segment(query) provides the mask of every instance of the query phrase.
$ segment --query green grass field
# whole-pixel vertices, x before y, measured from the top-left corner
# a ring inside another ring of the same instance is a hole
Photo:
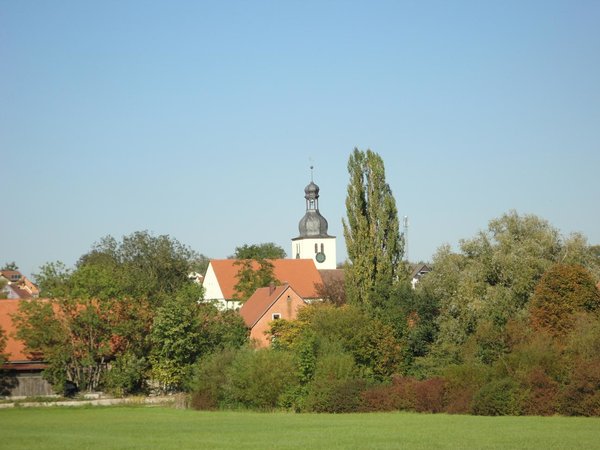
[[[0,449],[7,449],[224,449],[240,448],[253,449],[396,449],[400,448],[415,449],[585,449],[600,448],[600,419],[593,418],[535,417],[485,417],[396,413],[350,414],[335,415],[239,412],[199,412],[191,410],[178,410],[165,407],[108,407],[68,408],[50,407],[46,408],[21,408],[0,410]]]

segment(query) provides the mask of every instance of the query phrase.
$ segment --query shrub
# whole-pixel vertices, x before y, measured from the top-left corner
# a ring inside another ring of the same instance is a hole
[[[523,382],[527,391],[523,398],[521,407],[523,414],[530,415],[541,415],[545,416],[557,413],[558,407],[559,383],[546,374],[542,368],[536,367],[524,378]]]
[[[128,352],[118,356],[112,364],[110,369],[107,373],[105,379],[108,391],[117,396],[123,396],[141,392],[145,389],[145,376],[148,366],[146,359],[142,357],[138,357],[132,353]]]
[[[446,381],[441,378],[432,378],[427,380],[417,381],[413,384],[415,404],[415,410],[418,412],[424,412],[437,413],[443,411],[444,407],[444,398]]]
[[[253,408],[263,410],[269,410],[278,406],[285,392],[299,384],[296,374],[296,369],[292,353],[268,349],[255,350],[246,348],[237,353],[226,375],[227,381],[224,387],[224,400],[227,406]]]
[[[446,367],[441,377],[445,380],[445,411],[449,413],[462,414],[467,414],[471,412],[474,395],[485,383],[489,375],[491,369],[487,366],[475,363],[467,363],[460,365],[453,365]]]
[[[231,365],[238,351],[231,349],[226,349],[209,355],[202,359],[196,369],[193,380],[189,388],[191,392],[191,397],[190,402],[192,408],[202,410],[210,410],[218,408],[223,401],[225,387],[227,380],[225,376]]]
[[[317,361],[313,380],[308,385],[307,396],[304,403],[304,407],[306,411],[336,413],[358,411],[361,407],[362,402],[361,393],[366,387],[366,381],[359,376],[353,357],[347,353],[337,352],[323,355]]]
[[[522,394],[517,383],[512,378],[502,378],[500,379],[494,379],[485,385],[477,392],[473,398],[472,413],[478,415],[494,416],[505,415],[518,415],[522,412],[520,407]]]
[[[363,411],[370,412],[380,411],[385,412],[397,410],[399,409],[399,399],[395,390],[389,385],[378,385],[370,388],[361,393]]]
[[[421,381],[408,377],[403,377],[397,375],[393,377],[391,385],[380,385],[366,390],[362,393],[363,407],[363,411],[388,411],[399,410],[436,413],[444,410],[444,398],[446,381],[440,378],[433,378]]]
[[[600,358],[589,360],[577,360],[569,383],[563,390],[560,401],[561,405],[561,413],[568,415],[583,416],[600,416]]]

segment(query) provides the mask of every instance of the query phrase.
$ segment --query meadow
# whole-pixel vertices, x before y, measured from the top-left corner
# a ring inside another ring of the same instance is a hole
[[[600,449],[600,418],[545,417],[492,417],[403,413],[329,414],[260,413],[252,412],[203,412],[162,407],[135,407],[76,407],[19,408],[0,410],[0,449],[7,449],[195,449],[230,449],[234,448],[255,449],[447,449]]]

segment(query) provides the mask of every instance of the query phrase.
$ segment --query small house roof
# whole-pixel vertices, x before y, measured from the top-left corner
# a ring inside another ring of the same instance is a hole
[[[240,309],[240,314],[249,328],[252,328],[277,300],[289,290],[293,290],[289,285],[285,284],[280,286],[269,286],[271,287],[258,288],[254,293],[244,304]]]

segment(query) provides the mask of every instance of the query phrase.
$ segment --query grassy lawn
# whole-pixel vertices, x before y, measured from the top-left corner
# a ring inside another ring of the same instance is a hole
[[[109,407],[67,408],[52,407],[48,408],[21,408],[0,410],[0,449],[185,449],[189,448],[214,449],[246,448],[251,449],[350,449],[426,448],[439,449],[585,449],[600,448],[600,419],[593,418],[533,417],[481,417],[442,415],[424,415],[404,413],[386,413],[335,415],[236,412],[201,412],[160,407]]]

